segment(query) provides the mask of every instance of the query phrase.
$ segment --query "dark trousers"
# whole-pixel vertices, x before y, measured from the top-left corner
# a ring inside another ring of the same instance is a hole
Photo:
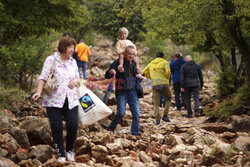
[[[190,100],[191,96],[191,93],[193,93],[194,103],[195,104],[194,111],[195,113],[199,113],[199,87],[197,86],[195,87],[186,87],[184,88],[185,92],[186,100],[186,105],[189,117],[190,115],[191,117],[192,113],[191,104]]]
[[[73,149],[73,145],[76,138],[77,131],[78,127],[78,106],[77,106],[70,110],[68,107],[68,101],[66,97],[66,99],[63,108],[51,107],[47,107],[47,114],[50,121],[50,123],[52,134],[54,145],[59,157],[60,156],[65,157],[64,147],[63,140],[63,126],[62,122],[63,120],[62,116],[63,116],[66,123],[67,134],[66,139],[66,150],[67,152]]]
[[[181,110],[181,101],[185,104],[186,102],[186,98],[184,92],[181,92],[181,88],[180,83],[175,83],[177,84],[173,84],[175,97],[177,110]],[[180,100],[180,95],[181,93],[181,98],[182,100]]]

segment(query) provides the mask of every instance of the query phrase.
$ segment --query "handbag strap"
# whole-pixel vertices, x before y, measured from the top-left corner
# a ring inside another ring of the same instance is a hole
[[[55,68],[56,56],[55,55],[53,56],[54,58],[53,64],[50,71],[50,75],[54,73]]]
[[[85,51],[87,46],[85,43],[85,47],[79,58],[80,59]]]

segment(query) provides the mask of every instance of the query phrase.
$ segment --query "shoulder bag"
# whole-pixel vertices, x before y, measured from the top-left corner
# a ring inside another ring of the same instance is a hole
[[[54,70],[55,72],[55,68],[56,58],[54,55],[54,59],[53,64],[50,70],[49,76],[47,80],[43,89],[43,90],[46,94],[50,94],[54,91],[56,84],[56,80]]]

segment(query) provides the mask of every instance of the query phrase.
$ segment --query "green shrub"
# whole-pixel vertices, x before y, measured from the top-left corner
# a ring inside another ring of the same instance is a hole
[[[27,97],[28,96],[26,92],[18,88],[14,88],[6,89],[0,88],[0,109],[11,109],[12,106],[18,103],[20,103],[24,102]]]
[[[230,68],[223,72],[220,72],[219,75],[218,79],[216,80],[218,96],[220,97],[224,97],[236,92],[237,89],[235,83],[237,79],[237,77],[235,71],[234,72],[233,68]]]
[[[217,121],[226,121],[227,118],[232,115],[240,115],[245,113],[246,111],[246,109],[244,109],[243,105],[246,105],[250,100],[250,88],[249,88],[246,83],[244,86],[238,89],[238,91],[232,99],[226,100],[221,103],[218,105],[216,107],[212,112],[205,112],[207,116],[213,117],[216,118]]]

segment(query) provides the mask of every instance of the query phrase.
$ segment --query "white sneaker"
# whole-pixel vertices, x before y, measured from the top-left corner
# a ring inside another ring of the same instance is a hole
[[[57,161],[61,163],[62,163],[66,162],[66,158],[64,157],[59,157]]]
[[[66,151],[66,157],[68,161],[75,161],[74,154],[72,151],[68,151],[67,153]]]

